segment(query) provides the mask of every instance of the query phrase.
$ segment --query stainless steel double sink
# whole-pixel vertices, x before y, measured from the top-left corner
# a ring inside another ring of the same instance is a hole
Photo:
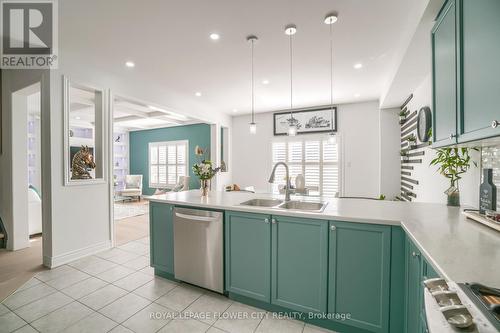
[[[327,205],[327,202],[313,202],[293,200],[289,201],[285,201],[277,199],[252,199],[241,203],[241,205],[270,208],[287,210],[294,211],[298,211],[315,212],[319,213],[323,212]]]

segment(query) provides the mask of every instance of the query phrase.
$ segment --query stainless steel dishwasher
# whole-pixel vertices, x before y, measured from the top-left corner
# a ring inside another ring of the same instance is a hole
[[[174,210],[174,264],[175,278],[201,287],[223,293],[223,213],[205,210],[181,208],[176,207]]]

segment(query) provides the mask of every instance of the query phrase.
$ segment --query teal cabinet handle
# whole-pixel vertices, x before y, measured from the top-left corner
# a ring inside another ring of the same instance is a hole
[[[268,224],[269,223],[269,219],[267,218],[265,218],[264,221],[264,223]]]
[[[491,127],[495,129],[496,128],[499,126],[500,126],[500,121],[496,120],[495,120],[493,121],[492,122]]]
[[[337,230],[336,229],[336,226],[332,225],[331,227],[330,225],[330,230],[333,231]]]
[[[272,224],[276,224],[277,222],[277,220],[273,218],[272,221],[271,219]]]

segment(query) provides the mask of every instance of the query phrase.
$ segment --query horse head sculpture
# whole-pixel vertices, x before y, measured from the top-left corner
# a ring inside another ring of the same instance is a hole
[[[86,179],[92,179],[92,175],[88,171],[96,168],[96,164],[95,164],[93,156],[88,146],[83,146],[74,156],[72,162],[72,175],[71,180]]]

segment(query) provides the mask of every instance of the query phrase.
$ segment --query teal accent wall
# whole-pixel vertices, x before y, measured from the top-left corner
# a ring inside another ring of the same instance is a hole
[[[198,161],[194,153],[194,149],[197,145],[203,148],[210,148],[210,125],[206,124],[196,124],[194,125],[189,125],[130,132],[129,141],[130,174],[143,174],[143,194],[150,195],[154,193],[155,188],[149,188],[148,155],[148,144],[151,142],[157,142],[183,140],[189,140],[189,161],[190,189],[200,188],[199,181],[192,171],[192,165]]]

